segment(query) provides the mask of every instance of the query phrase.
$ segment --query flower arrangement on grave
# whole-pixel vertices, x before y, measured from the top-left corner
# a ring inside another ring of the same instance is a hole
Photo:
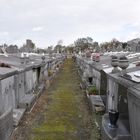
[[[48,71],[48,77],[51,77],[53,74],[53,72],[50,68]]]
[[[90,86],[90,88],[89,86],[87,90],[89,95],[98,95],[98,88],[97,90],[96,86]]]

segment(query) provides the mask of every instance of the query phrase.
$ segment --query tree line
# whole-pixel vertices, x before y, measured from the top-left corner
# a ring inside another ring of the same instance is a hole
[[[8,53],[8,51],[11,52],[28,52],[45,53],[76,53],[83,52],[87,50],[90,50],[92,52],[98,52],[115,51],[119,51],[126,50],[127,48],[127,43],[125,42],[121,42],[116,39],[115,38],[108,42],[104,42],[99,44],[96,40],[95,42],[91,37],[82,37],[84,38],[79,38],[73,42],[74,43],[67,46],[63,45],[63,40],[59,40],[55,46],[49,46],[43,49],[41,48],[37,48],[35,44],[31,40],[27,40],[28,43],[24,44],[23,47],[19,48],[18,47],[17,45],[11,45],[9,46],[5,44],[1,46],[0,47],[0,48],[4,48]]]

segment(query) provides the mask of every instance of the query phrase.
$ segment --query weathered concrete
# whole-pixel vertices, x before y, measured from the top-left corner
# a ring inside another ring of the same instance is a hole
[[[89,95],[88,99],[89,97],[90,106],[91,104],[91,109],[92,111],[97,113],[100,112],[104,112],[105,111],[105,107],[102,99],[100,96],[101,95]]]
[[[20,108],[25,108],[29,111],[35,102],[36,98],[37,98],[36,95],[32,94],[27,94],[20,100],[19,107]]]
[[[129,116],[130,128],[132,135],[132,139],[135,140],[139,140],[140,138],[140,132],[139,134],[140,126],[140,85],[137,85],[137,87],[131,87],[128,91],[128,100],[129,100],[128,104]]]
[[[63,69],[62,72],[57,75],[56,79],[50,87],[44,94],[40,96],[39,101],[35,106],[33,110],[37,113],[35,114],[28,114],[28,115],[24,120],[19,128],[12,139],[17,140],[25,139],[25,136],[27,140],[35,139],[56,140],[56,139],[61,140],[71,139],[74,140],[90,140],[92,126],[91,121],[91,114],[89,113],[88,106],[84,93],[80,90],[79,85],[80,79],[77,75],[73,62],[69,59],[65,64]],[[95,133],[96,129],[94,132]]]
[[[13,122],[14,120],[13,125],[16,126],[17,126],[22,118],[26,110],[27,109],[13,109]]]
[[[2,67],[0,67],[0,120],[0,125],[2,129],[1,131],[0,129],[0,139],[3,140],[9,140],[8,136],[9,137],[13,130],[13,125],[18,125],[18,124],[22,117],[26,109],[28,112],[32,107],[40,95],[45,86],[45,83],[47,79],[49,79],[47,74],[49,68],[54,71],[54,73],[56,69],[56,65],[60,64],[60,62],[62,63],[64,59],[62,56],[56,56],[55,58],[51,59],[42,60],[42,56],[41,55],[26,57],[21,58],[20,54],[13,54],[15,55],[0,56],[1,62],[2,63],[3,63]],[[9,109],[11,109],[11,107],[13,111],[10,112]],[[9,67],[5,67],[6,65],[7,63]],[[50,63],[49,67],[48,69],[48,63],[49,65]],[[9,111],[8,113],[6,112]]]
[[[13,127],[13,112],[11,108],[9,109],[0,116],[0,140],[9,140],[9,138],[14,128]]]
[[[115,128],[110,128],[109,125],[109,118],[108,114],[106,114],[103,116],[102,123],[102,140],[132,140],[131,137],[129,129],[128,131],[128,125],[127,127],[128,123],[128,120],[123,119],[119,119],[117,125],[119,127]]]
[[[139,76],[135,76],[133,72],[140,73],[140,67],[135,65],[137,64],[139,60],[138,55],[133,57],[130,55],[127,56],[130,64],[126,71],[126,73],[130,75],[125,77],[120,74],[123,72],[120,72],[112,73],[113,67],[109,64],[111,64],[110,60],[108,56],[103,56],[100,62],[92,62],[85,58],[79,55],[77,55],[77,63],[79,67],[79,72],[83,80],[84,83],[88,82],[88,77],[93,77],[93,85],[95,85],[98,90],[100,95],[107,95],[107,99],[103,98],[104,102],[106,101],[106,111],[107,113],[110,109],[118,111],[120,115],[118,123],[118,127],[114,130],[108,128],[108,119],[105,114],[103,118],[102,128],[103,128],[102,134],[103,134],[102,140],[111,140],[128,139],[132,134],[132,139],[136,140],[140,140],[140,136],[138,131],[136,131],[140,129],[139,121],[140,107],[139,101],[140,95],[139,97],[140,85],[140,80]],[[95,106],[94,103],[93,99],[90,99],[90,102],[94,105],[91,106]],[[121,56],[121,52],[120,54],[115,54],[119,57]],[[86,87],[88,87],[88,84],[85,84]],[[119,70],[123,70],[120,67]],[[129,130],[130,128],[130,131],[126,131],[124,130]],[[92,70],[92,75],[91,72],[91,68]],[[118,131],[122,131],[121,133]],[[133,86],[133,91],[132,89]]]

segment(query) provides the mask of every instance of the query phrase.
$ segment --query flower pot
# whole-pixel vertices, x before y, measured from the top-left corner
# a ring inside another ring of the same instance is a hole
[[[116,124],[119,117],[119,112],[114,110],[109,110],[109,121],[110,119],[109,127],[113,128],[117,128],[117,125]]]
[[[112,56],[111,63],[111,64],[113,67],[117,67],[118,65],[118,57],[116,56]]]
[[[119,63],[118,64],[118,60],[113,60],[112,59],[111,64],[113,67],[117,67]]]
[[[120,56],[119,62],[119,66],[122,70],[122,75],[126,75],[126,69],[129,65],[129,63],[128,59],[124,56],[122,56],[121,58]]]
[[[127,60],[119,60],[119,67],[123,69],[126,69],[129,65],[129,61]]]
[[[117,57],[113,56],[115,57],[112,57],[111,63],[112,67],[114,67],[111,73],[115,73],[119,72],[118,66],[119,64]]]

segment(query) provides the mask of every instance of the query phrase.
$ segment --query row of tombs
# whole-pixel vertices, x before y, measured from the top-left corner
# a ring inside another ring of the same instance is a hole
[[[53,78],[59,70],[61,67],[65,58],[66,57],[61,55],[55,54],[54,56],[42,55],[38,55],[16,54],[14,55],[7,55],[9,56],[1,55],[0,58],[0,140],[9,140],[10,136],[14,129],[14,127],[18,125],[25,111],[30,111],[43,90],[49,83]]]
[[[91,60],[91,59],[84,57],[80,55],[76,55],[76,62],[78,69],[79,74],[82,80],[81,86],[85,91],[94,112],[99,111],[104,112],[102,117],[102,121],[100,126],[101,130],[101,134],[102,140],[140,140],[140,132],[139,134],[140,126],[140,72],[140,68],[139,64],[140,58],[138,57],[129,58],[129,57],[123,55],[117,56],[102,56],[99,63]]]

